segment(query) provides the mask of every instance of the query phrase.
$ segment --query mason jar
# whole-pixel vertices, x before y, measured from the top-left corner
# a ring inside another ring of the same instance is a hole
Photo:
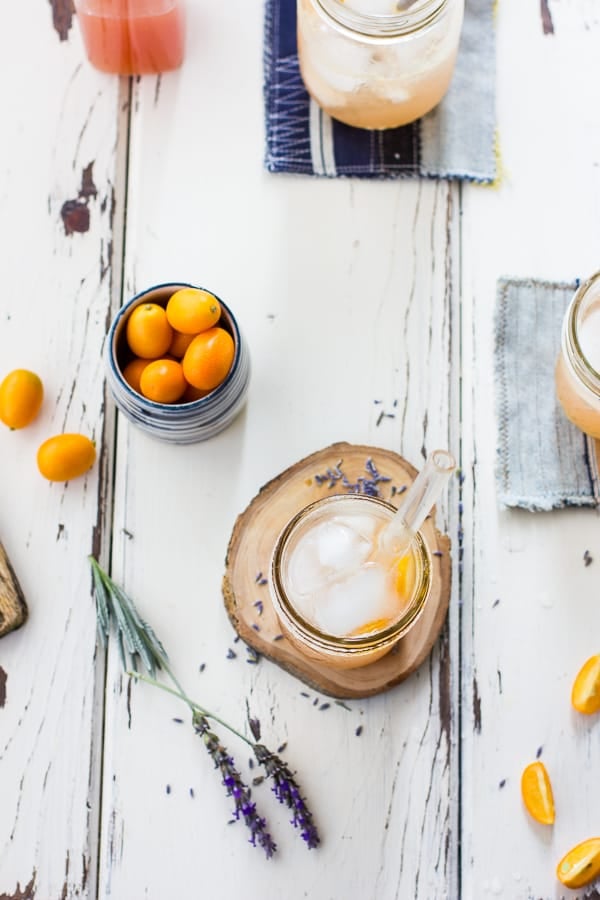
[[[579,286],[567,310],[563,322],[560,351],[556,365],[555,378],[557,397],[566,415],[580,430],[596,439],[600,439],[600,271]]]
[[[297,0],[297,34],[300,71],[309,95],[332,117],[351,126],[369,129],[393,128],[416,120],[434,108],[447,92],[455,66],[464,12],[464,0],[325,0]]]
[[[366,495],[348,494],[321,498],[301,510],[286,524],[277,540],[272,557],[270,582],[271,598],[283,632],[300,652],[307,657],[337,669],[357,668],[377,661],[390,651],[415,624],[423,611],[431,590],[432,574],[430,552],[420,532],[415,534],[409,551],[393,572],[395,597],[384,600],[375,595],[379,590],[377,580],[368,581],[357,590],[355,576],[362,577],[357,566],[350,572],[342,571],[344,558],[350,561],[363,553],[362,548],[343,541],[335,548],[331,534],[317,534],[318,529],[333,522],[344,524],[359,536],[355,540],[369,542],[376,547],[377,535],[396,513],[394,506],[378,498]],[[311,559],[310,540],[324,542],[326,561]],[[382,615],[382,603],[390,604]],[[366,589],[371,589],[374,595],[366,597]],[[336,570],[336,560],[342,567]]]

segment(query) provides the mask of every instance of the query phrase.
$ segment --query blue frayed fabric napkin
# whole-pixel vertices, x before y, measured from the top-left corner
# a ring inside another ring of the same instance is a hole
[[[353,128],[331,119],[308,96],[300,75],[296,39],[296,0],[266,0],[264,59],[266,135],[265,166],[270,171],[326,176],[391,177],[424,177],[458,179],[487,183],[494,180],[496,173],[495,138],[495,51],[494,0],[466,0],[464,23],[456,69],[449,92],[437,108],[417,122],[395,129],[376,131]]]
[[[495,331],[495,367],[498,426],[497,491],[500,504],[506,507],[521,507],[532,511],[549,510],[568,506],[595,507],[600,504],[600,483],[598,469],[598,443],[586,436],[567,419],[555,396],[554,371],[560,347],[562,323],[566,309],[576,289],[577,284],[551,283],[527,279],[500,279],[497,285]]]

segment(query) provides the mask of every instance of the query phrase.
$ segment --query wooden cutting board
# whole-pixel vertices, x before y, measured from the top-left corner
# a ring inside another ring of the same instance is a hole
[[[245,643],[259,654],[268,658],[318,691],[340,698],[362,698],[385,691],[409,676],[428,656],[445,621],[449,601],[451,576],[450,539],[436,530],[433,515],[426,521],[421,531],[432,557],[432,587],[425,609],[409,633],[398,642],[391,652],[378,661],[357,669],[337,670],[303,656],[282,633],[270,598],[269,583],[271,554],[279,533],[292,516],[310,502],[333,493],[347,493],[341,479],[327,477],[328,469],[335,477],[337,465],[352,484],[371,475],[365,468],[366,460],[372,460],[378,472],[391,480],[377,484],[380,497],[397,506],[403,492],[416,476],[416,470],[404,459],[391,451],[369,446],[336,443],[301,460],[266,484],[236,520],[228,547],[223,587],[225,607],[235,629]]]
[[[26,620],[28,616],[28,608],[21,588],[3,547],[0,542],[0,637],[20,627]]]

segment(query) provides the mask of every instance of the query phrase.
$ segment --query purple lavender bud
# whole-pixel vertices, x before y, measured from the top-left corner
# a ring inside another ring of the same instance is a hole
[[[256,744],[254,748],[255,756],[273,782],[272,790],[279,801],[292,811],[292,818],[291,823],[295,828],[299,828],[301,836],[306,843],[309,849],[315,848],[321,843],[316,826],[313,821],[312,815],[308,809],[292,772],[280,757],[272,753],[263,744]]]
[[[250,789],[244,784],[239,773],[235,767],[234,761],[220,741],[216,734],[210,730],[208,720],[201,713],[194,713],[193,724],[196,733],[202,737],[207,750],[213,760],[215,767],[220,770],[222,777],[222,782],[226,789],[227,795],[233,798],[235,805],[234,814],[235,820],[243,819],[251,834],[250,843],[254,846],[259,845],[265,852],[267,858],[271,858],[276,850],[276,845],[266,829],[266,821],[258,815],[255,803],[251,801]]]

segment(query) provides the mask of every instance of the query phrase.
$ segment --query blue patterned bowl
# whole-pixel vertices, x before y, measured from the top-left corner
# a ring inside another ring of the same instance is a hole
[[[136,295],[125,304],[114,318],[109,331],[106,357],[107,383],[117,408],[134,424],[156,438],[173,443],[186,444],[206,440],[226,428],[240,411],[245,401],[250,375],[250,360],[248,348],[232,312],[218,296],[214,295],[220,304],[222,312],[218,325],[230,333],[234,341],[234,359],[229,373],[219,386],[202,398],[186,403],[163,404],[149,400],[134,390],[123,378],[122,370],[131,357],[125,335],[127,318],[135,307],[142,303],[151,302],[165,306],[170,296],[179,289],[197,286],[186,283],[164,283],[150,288]]]

